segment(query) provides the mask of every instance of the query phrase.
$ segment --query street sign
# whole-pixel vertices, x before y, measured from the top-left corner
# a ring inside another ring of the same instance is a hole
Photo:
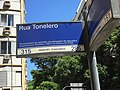
[[[96,51],[103,43],[109,36],[115,27],[119,26],[120,25],[119,20],[120,22],[120,1],[118,0],[94,0],[90,8],[87,19],[88,23],[88,27],[90,32],[90,48],[92,51]]]
[[[20,57],[34,57],[45,56],[43,55],[50,56],[61,55],[68,54],[66,55],[73,54],[83,52],[84,52],[84,47],[82,39],[81,41],[82,27],[82,23],[80,22],[59,22],[55,23],[55,22],[53,23],[42,23],[24,24],[18,24],[17,27],[17,56]]]

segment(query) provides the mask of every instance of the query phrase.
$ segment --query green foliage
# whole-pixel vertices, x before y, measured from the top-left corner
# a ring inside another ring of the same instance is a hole
[[[83,80],[83,76],[81,77],[78,76],[85,71],[83,69],[84,67],[81,62],[82,62],[82,57],[81,57],[77,55],[73,55],[73,56],[56,57],[44,58],[37,58],[31,59],[31,62],[34,62],[38,69],[36,70],[32,70],[31,73],[33,77],[33,83],[34,89],[37,88],[39,88],[37,87],[42,85],[40,84],[44,81],[48,81],[58,83],[60,85],[60,89],[62,89],[65,85],[69,85],[71,81],[72,82],[82,82]]]
[[[36,67],[37,65],[37,70],[32,70],[31,73],[33,77],[33,82],[34,88],[35,88],[41,84],[39,83],[42,83],[44,81],[52,81],[52,78],[55,72],[55,70],[57,62],[56,58],[49,57],[51,58],[35,58],[31,59],[31,62],[35,63]]]
[[[60,90],[65,86],[75,82],[75,83],[84,82],[87,87],[91,86],[90,85],[90,76],[87,61],[86,55],[73,55],[71,56],[58,57],[40,58],[35,58],[31,59],[31,62],[35,63],[37,70],[32,70],[31,73],[33,77],[32,86],[33,84],[33,90]],[[120,30],[118,29],[116,29],[106,41],[97,51],[97,61],[98,65],[97,65],[99,73],[101,88],[101,90],[120,90],[120,88],[118,88],[120,81],[120,69],[119,71],[120,65]],[[115,50],[110,50],[112,49],[111,48],[116,45]],[[114,53],[115,57],[112,56],[112,53]]]
[[[59,85],[53,82],[47,81],[43,81],[38,87],[37,86],[35,90],[59,90]]]
[[[119,86],[118,88],[120,81],[120,69],[119,71],[120,65],[120,54],[119,56],[120,52],[120,30],[118,29],[116,29],[106,41],[98,50],[97,53],[97,57],[99,65],[98,66],[101,85],[101,89],[104,90],[119,90],[120,88]],[[113,56],[114,53],[114,58]]]
[[[28,90],[33,90],[33,88],[32,81],[28,81],[27,86],[28,84]]]
[[[68,85],[72,82],[82,82],[82,79],[79,78],[83,78],[81,74],[81,77],[79,77],[79,74],[82,73],[83,69],[83,66],[80,62],[80,56],[76,55],[74,56],[68,56],[60,57],[58,60],[57,68],[56,68],[54,77],[53,78],[54,81],[58,83],[59,83],[59,84],[61,87],[62,88],[67,85]]]

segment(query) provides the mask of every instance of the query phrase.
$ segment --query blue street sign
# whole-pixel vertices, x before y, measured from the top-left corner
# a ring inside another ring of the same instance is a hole
[[[90,48],[92,51],[96,51],[103,43],[109,36],[114,28],[118,25],[115,24],[116,21],[114,17],[113,19],[113,14],[114,16],[113,12],[116,8],[113,9],[111,6],[112,6],[111,0],[94,0],[90,8],[87,19],[88,23],[89,33],[90,44]],[[113,25],[114,23],[114,27]]]
[[[90,31],[90,35],[91,37],[94,31],[95,31],[97,27],[100,23],[100,22],[106,14],[106,12],[107,14],[110,9],[111,9],[111,5],[110,0],[94,0],[91,6],[88,16],[87,21],[88,19],[88,26]],[[107,19],[106,17],[106,21],[107,23]],[[109,17],[108,18],[109,20]]]
[[[80,52],[84,51],[83,41],[81,40],[82,28],[82,23],[80,22],[61,22],[57,23],[53,22],[55,23],[42,23],[24,24],[18,24],[17,27],[17,56],[21,56],[26,57],[24,56],[28,57],[28,55],[34,56],[40,55],[44,54],[52,56],[56,55],[58,52],[58,54],[67,53],[65,54],[71,53]]]

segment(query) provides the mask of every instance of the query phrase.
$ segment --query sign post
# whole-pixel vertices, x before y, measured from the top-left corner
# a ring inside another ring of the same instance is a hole
[[[90,70],[90,74],[91,88],[93,90],[100,90],[100,86],[98,72],[96,60],[95,51],[93,55],[93,51],[90,50],[89,41],[89,33],[87,32],[89,32],[87,20],[87,15],[86,10],[82,13],[84,13],[83,16],[84,14],[83,18],[84,16],[85,26],[83,32],[84,36],[84,40],[85,50],[87,55],[89,70]]]
[[[84,52],[84,47],[81,35],[82,35],[82,23],[80,22],[59,22],[55,23],[50,22],[52,23],[43,23],[25,24],[21,24],[17,25],[17,35],[18,33],[17,42],[17,56],[20,57],[34,57],[45,56],[49,56],[64,55],[77,54],[83,52]]]
[[[94,51],[96,51],[103,43],[109,36],[111,34],[115,27],[119,26],[120,25],[119,21],[120,23],[120,1],[118,0],[92,0],[91,7],[90,7],[87,15],[84,15],[85,25],[84,30],[84,34],[85,48],[87,55],[89,68],[90,70],[91,82],[91,86],[92,90],[100,90],[100,86],[98,72],[96,64],[97,64],[96,61],[96,56]],[[87,13],[85,12],[84,12],[85,14]],[[105,4],[106,2],[106,6]]]

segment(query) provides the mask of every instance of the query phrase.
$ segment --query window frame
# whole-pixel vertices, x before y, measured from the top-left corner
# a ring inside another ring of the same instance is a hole
[[[11,42],[9,41],[10,42],[6,41],[1,41],[0,44],[0,52],[1,50],[0,54],[11,54],[11,49],[12,51],[11,46]]]
[[[1,22],[0,26],[14,26],[14,15],[12,14],[0,14],[0,22]]]

